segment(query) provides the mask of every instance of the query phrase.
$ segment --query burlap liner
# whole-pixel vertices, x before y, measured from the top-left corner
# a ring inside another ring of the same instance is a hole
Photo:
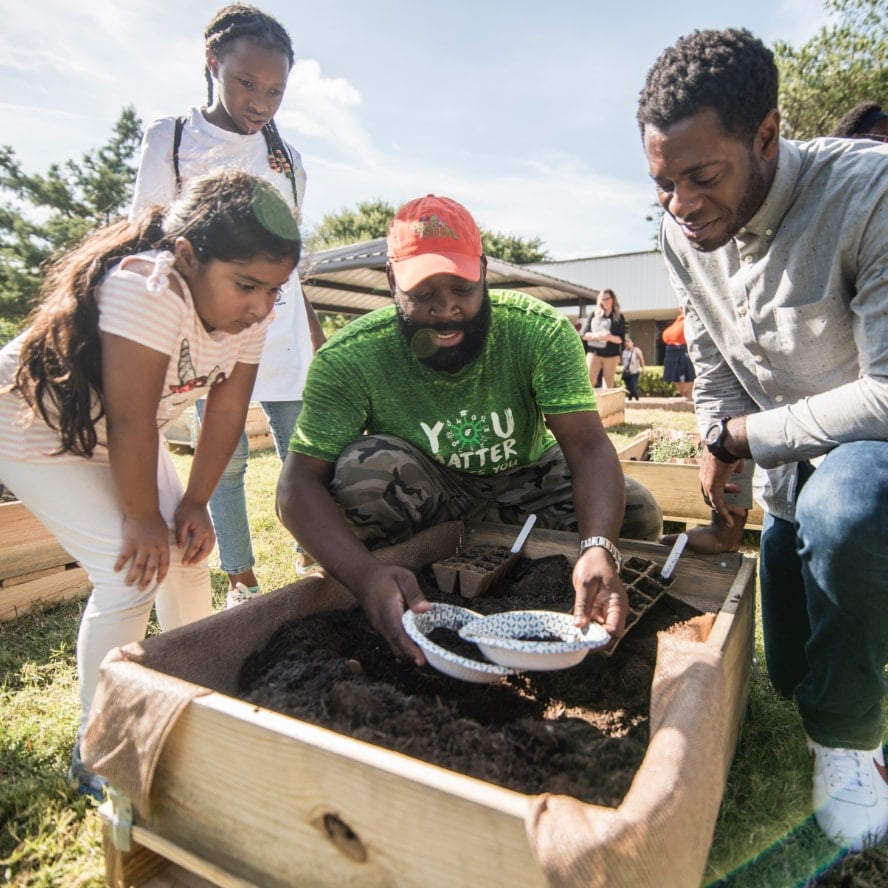
[[[700,885],[725,784],[725,748],[728,726],[723,714],[726,679],[719,651],[704,644],[716,615],[704,613],[681,634],[660,633],[651,700],[651,736],[647,753],[623,803],[615,809],[586,804],[568,796],[546,794],[529,799],[526,829],[532,852],[552,886]],[[189,701],[213,691],[232,693],[243,660],[282,623],[323,609],[353,607],[354,599],[339,583],[315,576],[271,593],[256,603],[214,615],[213,632],[206,632],[203,621],[109,653],[102,666],[100,683],[81,748],[85,765],[128,794],[142,819],[150,818],[152,778],[166,738]],[[452,553],[463,530],[460,522],[454,522],[378,553],[386,561],[416,568]]]
[[[584,804],[570,797],[546,794],[533,799],[527,820],[527,834],[534,855],[552,886],[599,886],[635,888],[641,885],[700,886],[725,785],[724,748],[728,726],[720,711],[724,705],[725,681],[720,652],[700,643],[661,632],[651,698],[651,736],[646,755],[622,804],[615,809]],[[720,714],[706,719],[707,712]]]

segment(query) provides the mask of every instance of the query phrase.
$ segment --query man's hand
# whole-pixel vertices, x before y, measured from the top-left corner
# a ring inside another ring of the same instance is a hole
[[[740,506],[731,505],[727,507],[732,512],[732,524],[728,525],[719,513],[713,512],[711,524],[707,526],[692,528],[687,531],[688,540],[687,546],[690,550],[700,554],[717,554],[738,551],[742,541],[748,510]],[[660,543],[669,546],[673,545],[679,534],[669,534],[658,537]]]
[[[628,611],[628,597],[611,556],[603,548],[593,547],[588,549],[578,558],[573,571],[573,585],[575,590],[574,623],[582,629],[594,620],[599,623],[614,639],[623,634]]]
[[[380,563],[378,569],[371,572],[367,577],[367,582],[351,590],[359,600],[370,623],[382,636],[398,658],[410,660],[420,667],[426,663],[422,650],[415,645],[403,629],[402,616],[407,607],[418,613],[426,612],[431,605],[423,595],[413,572],[405,568]]]

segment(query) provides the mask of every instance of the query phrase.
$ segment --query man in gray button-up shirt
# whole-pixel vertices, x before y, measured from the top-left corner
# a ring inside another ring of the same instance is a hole
[[[888,787],[882,747],[882,709],[888,648],[888,146],[865,140],[818,139],[804,144],[780,139],[776,69],[771,52],[747,31],[695,31],[664,52],[648,74],[639,102],[638,118],[650,172],[664,211],[660,242],[674,288],[686,314],[686,335],[697,376],[694,395],[705,449],[701,467],[701,490],[717,516],[712,528],[692,532],[691,546],[713,552],[736,546],[745,512],[729,502],[733,476],[749,458],[758,466],[759,496],[766,511],[760,554],[762,610],[768,671],[775,688],[797,700],[814,765],[814,806],[819,826],[836,842],[857,848],[888,836]]]

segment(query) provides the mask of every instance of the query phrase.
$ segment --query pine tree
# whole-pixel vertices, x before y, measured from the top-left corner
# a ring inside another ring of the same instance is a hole
[[[42,280],[41,268],[48,259],[77,243],[89,232],[116,219],[129,205],[136,173],[135,158],[141,141],[142,125],[133,107],[125,107],[122,112],[107,143],[100,148],[84,154],[79,163],[73,160],[51,165],[45,174],[25,174],[11,146],[0,147],[0,189],[8,199],[0,204],[0,318],[11,324],[19,324],[34,305]]]

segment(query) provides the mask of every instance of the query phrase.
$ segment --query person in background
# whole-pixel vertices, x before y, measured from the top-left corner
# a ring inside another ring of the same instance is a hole
[[[229,5],[218,11],[205,29],[205,76],[208,90],[207,105],[192,108],[184,118],[167,117],[156,120],[145,131],[131,211],[134,216],[151,204],[168,204],[191,179],[217,169],[240,169],[263,178],[276,187],[298,220],[303,205],[306,177],[299,153],[281,138],[274,117],[283,99],[295,57],[288,32],[273,18],[251,5]],[[287,445],[301,407],[301,393],[312,352],[325,340],[320,324],[295,275],[277,299],[253,394],[264,409],[279,458],[284,459]],[[245,478],[249,454],[248,438],[244,431],[209,505],[217,535],[221,568],[228,576],[227,607],[238,605],[259,594],[245,494]],[[305,572],[307,555],[297,554],[297,573]],[[204,401],[197,403],[198,415],[203,415]]]
[[[858,104],[848,111],[839,121],[831,135],[835,137],[865,139],[888,142],[888,114],[877,102],[867,101]]]
[[[599,291],[595,311],[588,316],[580,330],[580,334],[586,346],[588,370],[590,380],[595,387],[614,388],[616,368],[619,362],[626,330],[626,323],[615,294],[610,288]]]
[[[662,337],[665,347],[663,377],[664,381],[673,383],[681,397],[688,401],[693,401],[694,381],[696,377],[694,366],[689,356],[685,333],[685,316],[682,309],[675,321],[663,330]]]
[[[104,657],[111,649],[143,639],[153,605],[163,630],[189,623],[212,613],[210,579],[206,561],[216,540],[206,505],[242,431],[272,306],[299,261],[299,228],[274,187],[245,173],[227,172],[194,181],[169,208],[154,207],[137,217],[97,231],[48,270],[41,301],[26,331],[0,351],[0,476],[87,572],[93,590],[82,615],[76,647],[82,716],[69,776],[80,792],[102,798],[103,782],[83,767],[78,749]],[[208,402],[185,492],[159,432],[204,394]]]
[[[641,373],[645,368],[644,356],[642,350],[636,346],[631,338],[627,335],[621,358],[622,362],[622,378],[628,392],[628,400],[640,400],[638,392],[638,384]]]
[[[828,138],[799,143],[780,138],[778,71],[772,52],[747,30],[695,31],[665,51],[649,71],[636,113],[650,174],[663,210],[659,239],[673,287],[685,312],[687,338],[697,375],[694,399],[704,447],[700,473],[702,492],[719,522],[689,532],[689,547],[714,553],[737,545],[745,509],[726,502],[745,459],[758,466],[760,501],[766,511],[760,543],[760,594],[767,669],[775,690],[797,702],[813,772],[812,804],[819,827],[834,843],[856,849],[888,839],[888,783],[882,742],[888,647],[888,301],[888,146],[871,141]]]
[[[577,532],[580,552],[573,571],[576,623],[585,627],[593,618],[616,636],[623,631],[628,603],[620,577],[619,536],[655,539],[663,517],[649,490],[623,476],[615,450],[602,425],[579,339],[567,316],[541,301],[521,293],[488,290],[480,232],[468,209],[448,198],[429,195],[403,205],[389,229],[387,274],[394,304],[352,321],[319,349],[310,368],[301,412],[278,485],[277,506],[281,522],[314,553],[327,572],[354,593],[371,622],[397,655],[422,665],[424,656],[404,632],[401,620],[406,607],[421,613],[429,607],[412,571],[374,558],[373,549],[406,541],[416,532],[452,520],[484,520],[519,526],[534,512],[539,527]]]

